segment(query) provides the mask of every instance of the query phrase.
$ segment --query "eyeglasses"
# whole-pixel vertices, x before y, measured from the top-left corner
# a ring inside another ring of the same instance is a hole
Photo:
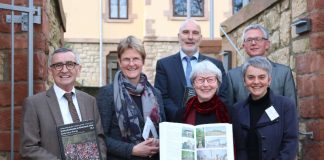
[[[211,84],[216,82],[217,80],[217,78],[215,77],[198,77],[193,81],[198,84],[203,84],[206,80],[207,82],[207,83]]]
[[[63,69],[64,65],[65,65],[68,70],[74,69],[76,65],[80,65],[75,62],[71,61],[66,61],[68,62],[64,63],[61,62],[50,65],[50,67],[56,69],[54,70],[61,71]]]
[[[143,59],[136,57],[134,58],[123,58],[121,59],[121,63],[126,65],[131,63],[132,62],[135,64],[137,64],[143,61],[141,60]]]
[[[263,41],[264,40],[268,40],[268,39],[261,37],[258,37],[254,38],[248,38],[243,42],[245,43],[252,44],[254,40],[255,43],[259,43]]]

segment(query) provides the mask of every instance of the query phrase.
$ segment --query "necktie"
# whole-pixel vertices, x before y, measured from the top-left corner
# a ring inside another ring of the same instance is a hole
[[[72,93],[65,93],[64,96],[67,100],[68,101],[68,105],[71,116],[74,123],[76,122],[80,122],[80,120],[77,113],[76,109],[73,103],[72,97]]]
[[[196,59],[195,58],[193,55],[192,57],[186,56],[185,58],[187,63],[186,72],[186,76],[185,74],[186,78],[186,82],[188,87],[191,87],[192,86],[190,80],[190,75],[192,70],[191,61],[192,60]]]

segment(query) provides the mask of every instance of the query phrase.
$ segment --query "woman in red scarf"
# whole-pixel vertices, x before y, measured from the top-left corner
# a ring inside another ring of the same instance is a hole
[[[195,125],[213,123],[229,123],[230,121],[229,115],[226,107],[217,95],[217,92],[222,82],[222,74],[220,70],[211,62],[207,60],[203,60],[205,61],[198,62],[193,69],[190,78],[193,88],[196,93],[196,96],[191,97],[186,104],[185,108],[180,108],[176,114],[177,115],[175,121],[177,122],[190,124]]]

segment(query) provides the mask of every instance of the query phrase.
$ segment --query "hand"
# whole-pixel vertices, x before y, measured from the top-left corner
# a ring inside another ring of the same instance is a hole
[[[149,138],[146,140],[151,140],[152,139],[153,140],[152,143],[149,144],[150,146],[154,146],[159,147],[159,139]]]
[[[159,151],[159,147],[156,145],[159,143],[158,140],[152,139],[154,138],[150,138],[134,146],[132,151],[132,155],[136,156],[145,157],[151,157]]]

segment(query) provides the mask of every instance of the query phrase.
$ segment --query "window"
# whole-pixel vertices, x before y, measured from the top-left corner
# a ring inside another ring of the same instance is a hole
[[[172,0],[173,6],[173,16],[176,17],[186,17],[187,15],[187,0]],[[191,7],[191,17],[204,17],[204,0],[190,0],[191,2],[190,9]]]
[[[109,0],[109,18],[112,19],[128,19],[128,0]]]
[[[251,0],[233,0],[233,13],[234,13],[238,12],[241,8],[248,4]]]

